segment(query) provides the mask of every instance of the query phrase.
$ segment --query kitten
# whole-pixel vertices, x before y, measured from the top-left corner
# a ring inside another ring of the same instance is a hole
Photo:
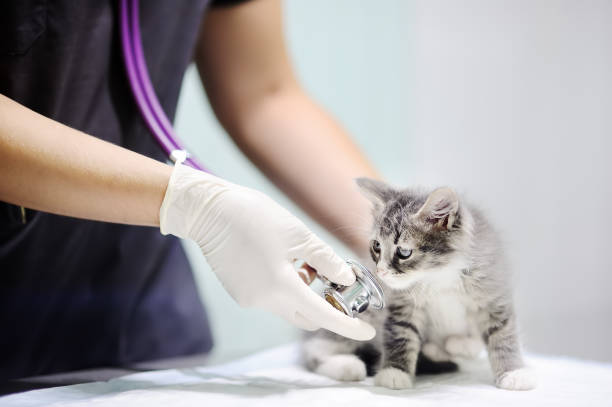
[[[377,276],[384,286],[387,305],[383,311],[367,311],[361,316],[377,328],[377,337],[367,343],[352,341],[328,332],[317,332],[304,342],[303,351],[307,367],[314,371],[338,380],[360,380],[375,373],[375,384],[393,389],[412,388],[416,373],[432,373],[456,370],[457,365],[449,360],[454,357],[475,357],[486,344],[496,386],[510,390],[527,390],[535,387],[535,379],[532,372],[525,367],[521,354],[511,293],[510,275],[504,260],[498,236],[478,210],[461,202],[451,188],[439,188],[428,194],[412,189],[398,190],[378,181],[362,178],[356,182],[373,205],[374,224],[370,249]]]

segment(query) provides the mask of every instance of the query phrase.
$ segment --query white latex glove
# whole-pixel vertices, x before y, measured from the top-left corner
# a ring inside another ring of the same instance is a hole
[[[358,340],[369,340],[376,334],[374,328],[361,320],[349,317],[335,309],[318,295],[301,280],[293,265],[295,259],[303,260],[332,282],[350,286],[355,280],[355,275],[349,266],[299,220],[263,193],[237,185],[178,163],[174,169],[160,211],[160,227],[162,234],[171,234],[197,242],[212,269],[230,295],[242,306],[260,308],[279,315],[300,328],[314,330],[322,327],[343,336]]]

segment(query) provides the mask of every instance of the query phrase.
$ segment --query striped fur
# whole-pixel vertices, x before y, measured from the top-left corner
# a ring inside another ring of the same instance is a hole
[[[342,363],[319,370],[334,355],[355,355],[355,359],[350,359],[354,368],[360,359],[366,366],[358,368],[360,372],[377,373],[375,383],[391,388],[403,388],[412,386],[420,361],[429,365],[429,372],[454,371],[458,366],[449,361],[477,353],[479,346],[486,346],[492,370],[499,387],[515,390],[532,388],[535,382],[524,366],[517,334],[516,319],[512,302],[510,275],[498,236],[479,210],[462,202],[450,188],[440,188],[428,193],[414,189],[397,190],[381,182],[360,178],[357,183],[373,204],[372,243],[370,253],[376,266],[377,276],[384,287],[388,306],[383,311],[365,313],[363,317],[377,328],[378,336],[366,344],[348,340],[327,332],[317,332],[304,342],[304,358],[309,368],[340,380],[360,379],[362,375],[342,375]],[[378,350],[380,357],[372,358],[373,350]]]

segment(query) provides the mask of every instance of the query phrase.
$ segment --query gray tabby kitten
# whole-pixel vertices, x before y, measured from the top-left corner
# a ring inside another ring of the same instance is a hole
[[[461,202],[451,188],[439,188],[428,194],[413,189],[397,190],[379,181],[361,178],[356,182],[373,204],[374,222],[370,250],[377,274],[385,289],[387,305],[385,309],[362,314],[378,331],[377,337],[366,343],[348,340],[326,331],[317,332],[304,341],[303,352],[307,367],[316,372],[340,380],[361,380],[368,374],[375,374],[375,384],[393,389],[412,388],[416,373],[432,373],[456,370],[458,366],[450,360],[456,357],[476,357],[485,343],[497,387],[510,390],[527,390],[535,387],[535,378],[522,359],[511,295],[510,274],[504,261],[498,236],[479,211]]]

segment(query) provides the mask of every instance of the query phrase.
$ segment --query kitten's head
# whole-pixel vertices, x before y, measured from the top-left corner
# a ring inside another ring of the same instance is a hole
[[[357,183],[363,193],[373,204],[374,225],[370,242],[370,253],[377,266],[377,273],[380,279],[391,288],[403,289],[423,278],[435,277],[434,273],[444,270],[460,261],[461,255],[459,248],[466,232],[463,223],[463,216],[460,210],[458,197],[452,189],[446,187],[436,189],[429,194],[411,190],[397,190],[382,182],[366,178],[358,178]]]

